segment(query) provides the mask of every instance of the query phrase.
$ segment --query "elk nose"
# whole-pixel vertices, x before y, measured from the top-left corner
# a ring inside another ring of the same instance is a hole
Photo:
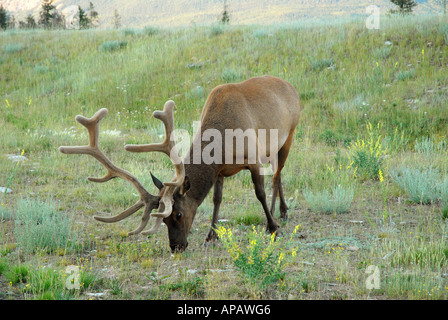
[[[185,245],[181,244],[178,244],[170,245],[172,253],[180,252],[184,252],[188,245],[188,243],[187,241]]]

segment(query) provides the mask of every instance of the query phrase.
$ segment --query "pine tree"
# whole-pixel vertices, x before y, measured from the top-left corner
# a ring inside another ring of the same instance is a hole
[[[30,29],[35,29],[37,25],[35,20],[33,16],[30,14],[26,17],[25,28]]]
[[[395,9],[391,9],[390,12],[391,13],[393,14],[396,13],[403,15],[411,14],[414,7],[418,5],[417,4],[414,0],[389,0],[399,8]]]
[[[8,26],[9,18],[6,9],[0,3],[0,29],[6,30]]]
[[[78,4],[78,10],[79,28],[82,29],[88,29],[90,25],[90,21],[87,15],[83,9]]]
[[[41,5],[41,9],[39,14],[40,16],[39,21],[39,25],[46,29],[48,29],[52,27],[52,21],[55,17],[55,12],[54,14],[55,6],[51,3],[53,3],[53,0],[43,0],[42,4]]]
[[[230,22],[230,15],[229,15],[227,2],[228,1],[224,0],[224,7],[221,18],[220,22],[223,24],[229,24]]]

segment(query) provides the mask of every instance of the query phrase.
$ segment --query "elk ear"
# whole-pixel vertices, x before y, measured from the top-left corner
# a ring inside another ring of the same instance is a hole
[[[183,183],[180,187],[179,193],[182,197],[183,196],[189,191],[190,187],[190,182],[188,176],[185,176],[184,182]]]
[[[152,180],[156,187],[160,190],[164,187],[164,184],[157,178],[151,173],[150,172]]]

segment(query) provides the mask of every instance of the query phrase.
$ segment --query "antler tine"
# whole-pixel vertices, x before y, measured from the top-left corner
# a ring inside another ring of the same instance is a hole
[[[179,155],[174,142],[174,138],[173,134],[174,130],[174,117],[173,112],[175,104],[171,99],[165,103],[163,111],[154,111],[153,116],[163,122],[165,127],[165,138],[162,143],[139,145],[125,145],[125,150],[132,152],[162,152],[169,156],[175,166],[176,172],[176,180],[174,181],[163,183],[167,186],[179,186],[183,183],[185,176],[185,172],[183,162]]]
[[[176,176],[171,182],[164,182],[165,189],[160,201],[164,203],[164,211],[162,212],[152,213],[151,216],[159,218],[165,218],[169,216],[172,211],[174,188],[183,184],[185,177],[185,169],[182,161],[175,146],[173,132],[174,134],[174,117],[173,112],[175,104],[171,99],[164,104],[163,111],[154,111],[153,116],[163,122],[165,127],[165,138],[162,143],[141,145],[125,145],[125,150],[132,152],[162,152],[169,156],[175,166]]]
[[[99,122],[107,115],[108,111],[106,108],[102,108],[94,114],[93,118],[87,118],[80,115],[76,116],[75,120],[87,128],[89,136],[89,145],[83,146],[63,146],[59,147],[59,152],[66,154],[85,154],[93,156],[96,159],[109,171],[103,178],[94,178],[88,177],[89,181],[96,182],[105,182],[117,177],[124,179],[131,183],[138,192],[141,199],[132,206],[118,215],[111,217],[107,217],[93,216],[98,221],[109,223],[120,221],[126,218],[136,212],[141,208],[146,206],[141,222],[138,228],[128,233],[130,235],[140,233],[146,226],[149,220],[151,211],[158,206],[159,198],[150,194],[143,186],[136,177],[127,171],[117,167],[106,157],[99,147],[98,143],[99,135]]]

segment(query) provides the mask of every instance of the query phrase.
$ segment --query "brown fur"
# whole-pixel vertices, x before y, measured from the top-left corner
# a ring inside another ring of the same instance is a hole
[[[278,166],[273,178],[272,188],[273,192],[271,207],[268,209],[264,187],[264,176],[260,174],[261,163],[252,164],[247,162],[247,142],[245,146],[245,160],[243,164],[232,163],[227,165],[223,159],[222,164],[193,164],[192,146],[184,161],[190,159],[189,164],[185,164],[185,183],[174,192],[174,202],[172,214],[163,220],[168,228],[171,250],[183,250],[188,246],[187,238],[197,210],[213,186],[214,188],[214,208],[211,229],[205,241],[213,241],[217,237],[214,229],[218,220],[219,207],[221,203],[224,178],[231,176],[244,169],[250,170],[255,189],[256,197],[261,203],[267,219],[267,229],[272,233],[277,232],[278,226],[273,217],[274,215],[276,196],[280,195],[280,206],[281,218],[287,219],[287,206],[283,197],[283,192],[281,182],[281,172],[293,141],[294,130],[298,123],[300,114],[300,104],[297,92],[292,85],[281,79],[270,76],[264,76],[250,79],[240,83],[221,85],[212,90],[202,111],[200,135],[195,136],[196,141],[200,141],[203,131],[213,128],[220,131],[223,138],[223,158],[225,153],[225,129],[254,129],[256,133],[258,129],[278,129],[278,150],[269,150],[269,134],[266,144],[266,155],[271,156],[278,155]],[[210,142],[201,142],[201,151]],[[258,139],[248,143],[259,143]]]

